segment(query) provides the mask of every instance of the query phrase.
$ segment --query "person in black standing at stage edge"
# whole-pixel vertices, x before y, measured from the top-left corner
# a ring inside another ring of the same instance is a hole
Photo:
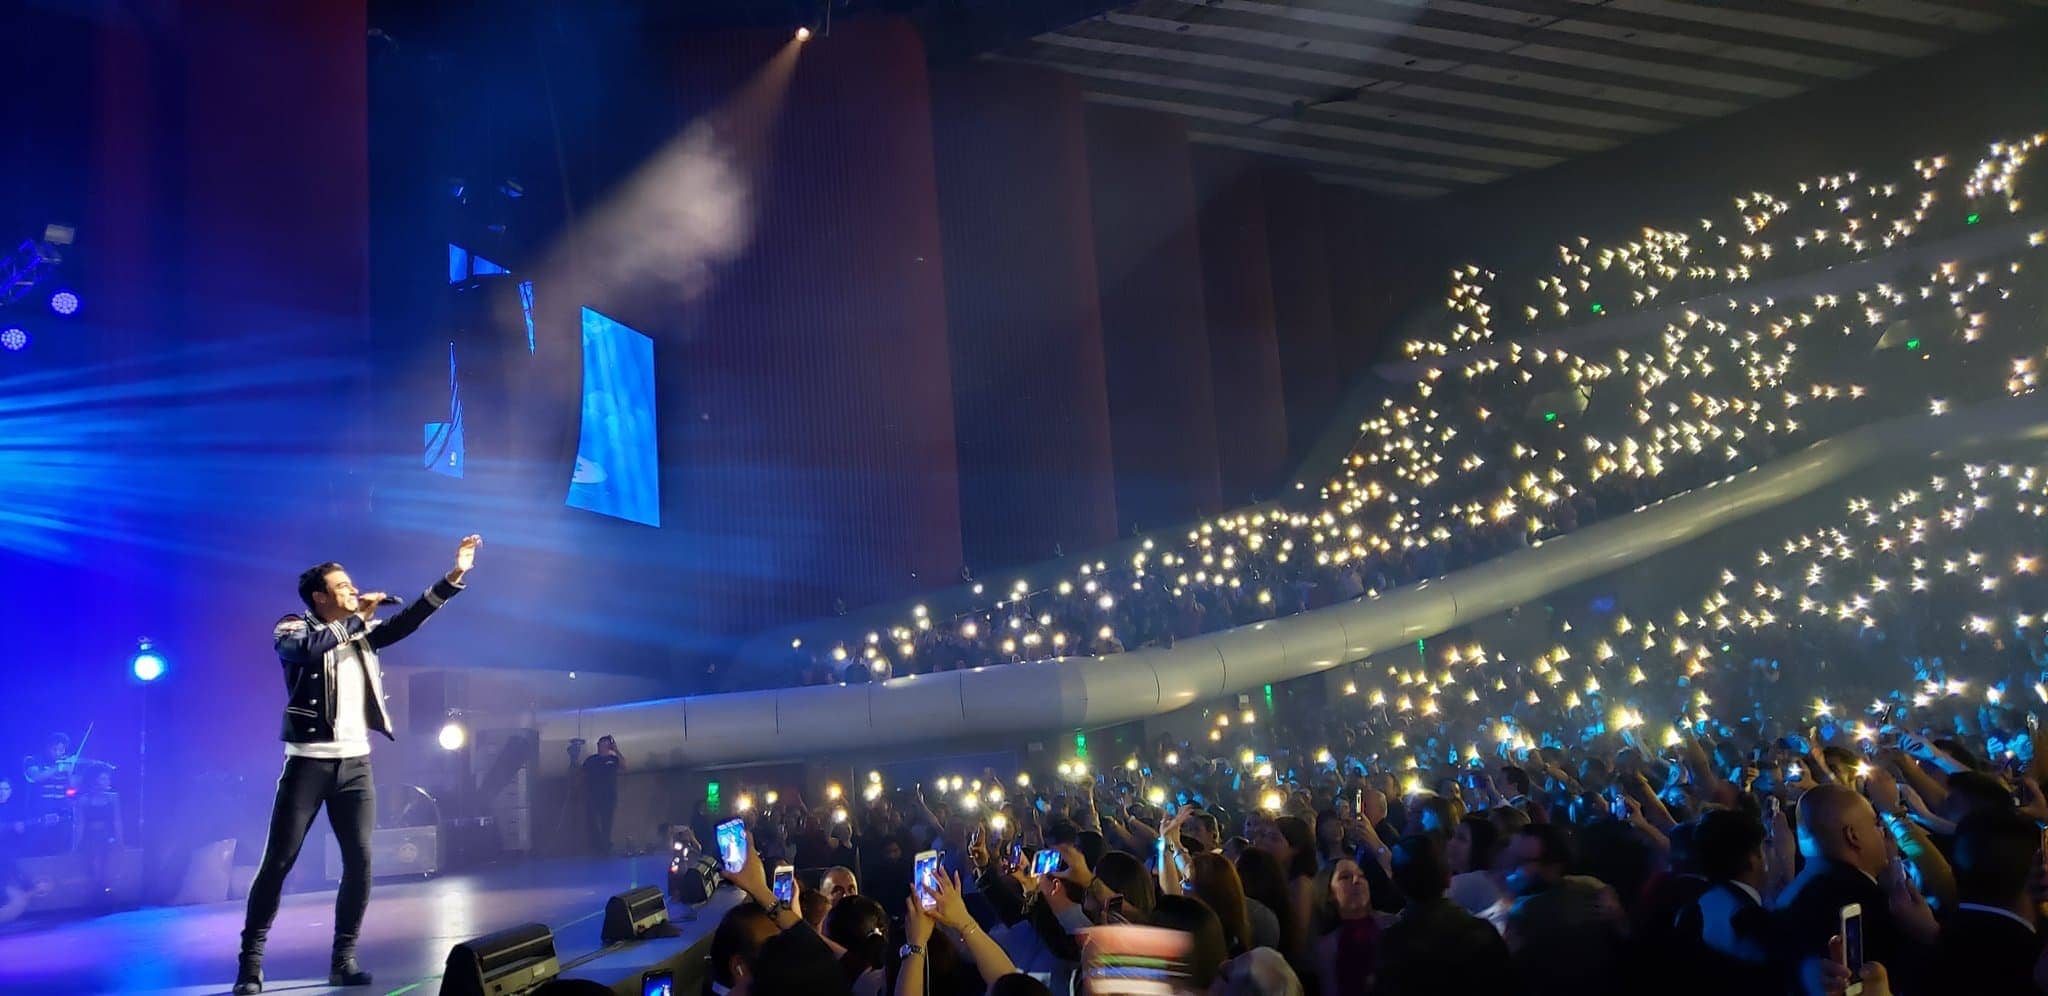
[[[86,784],[77,797],[72,850],[85,856],[89,876],[103,903],[111,903],[114,897],[114,862],[125,845],[119,796],[112,787],[112,769],[108,766],[87,761],[81,776]]]
[[[452,569],[416,601],[385,622],[372,618],[378,605],[395,600],[381,592],[360,593],[342,565],[327,561],[300,574],[297,592],[309,611],[284,617],[274,626],[274,640],[289,697],[282,717],[286,759],[278,784],[264,854],[249,894],[234,994],[262,993],[262,960],[267,936],[278,909],[284,879],[294,865],[312,820],[324,803],[340,847],[344,873],[336,899],[330,986],[368,986],[373,977],[356,962],[356,943],[368,900],[370,845],[375,813],[368,733],[373,730],[395,740],[384,700],[377,652],[412,633],[445,602],[461,591],[482,538],[472,534],[459,542]]]
[[[592,853],[605,857],[611,856],[613,820],[616,806],[618,777],[624,771],[624,764],[613,737],[608,734],[599,738],[596,753],[584,760],[582,767],[585,775],[586,821]]]

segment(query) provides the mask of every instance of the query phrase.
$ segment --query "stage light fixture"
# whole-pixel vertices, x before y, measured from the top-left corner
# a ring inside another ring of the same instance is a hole
[[[69,290],[60,290],[51,296],[49,303],[50,309],[58,315],[67,316],[74,315],[79,309],[81,303],[78,295]]]
[[[29,337],[25,330],[18,327],[10,327],[0,332],[0,346],[10,351],[20,351],[28,345]]]
[[[438,743],[443,749],[451,752],[461,750],[467,741],[467,732],[460,722],[452,719],[444,723],[438,734]]]
[[[794,40],[799,43],[807,42],[812,36],[812,30],[807,26],[799,26],[794,33]]]
[[[167,672],[167,660],[153,648],[153,644],[147,637],[139,641],[138,650],[131,659],[131,671],[135,678],[144,683],[151,683],[162,677]]]

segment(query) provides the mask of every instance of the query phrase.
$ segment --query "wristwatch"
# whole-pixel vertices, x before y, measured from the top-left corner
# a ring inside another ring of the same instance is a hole
[[[906,959],[914,955],[920,955],[924,953],[924,946],[918,944],[906,943],[899,949],[899,958]]]
[[[764,909],[771,920],[778,918],[781,913],[790,908],[788,904],[778,898]]]

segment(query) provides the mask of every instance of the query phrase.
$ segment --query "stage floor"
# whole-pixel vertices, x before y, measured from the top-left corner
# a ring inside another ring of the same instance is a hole
[[[557,950],[564,962],[597,950],[603,904],[608,897],[639,885],[665,885],[666,856],[657,854],[634,858],[557,860],[514,864],[427,880],[376,882],[359,945],[360,962],[378,979],[370,988],[334,989],[325,985],[333,919],[333,889],[286,895],[267,947],[265,992],[307,996],[322,993],[434,996],[449,948],[462,940],[522,923],[543,922],[555,930]],[[73,920],[13,924],[0,933],[0,993],[148,993],[193,996],[226,992],[231,988],[244,905],[240,900],[200,906],[148,908]],[[678,924],[690,935],[694,924]]]

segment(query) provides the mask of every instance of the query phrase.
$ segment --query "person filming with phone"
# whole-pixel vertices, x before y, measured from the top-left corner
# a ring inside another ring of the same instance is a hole
[[[1906,992],[1917,991],[1906,982],[1920,978],[1935,939],[1919,926],[1926,907],[1891,856],[1888,837],[1872,805],[1849,786],[1824,783],[1805,793],[1798,805],[1798,844],[1806,865],[1778,899],[1775,917],[1783,949],[1777,959],[1781,965],[1827,959],[1831,939],[1840,936],[1849,949],[1850,966],[1867,961],[1884,963]]]

